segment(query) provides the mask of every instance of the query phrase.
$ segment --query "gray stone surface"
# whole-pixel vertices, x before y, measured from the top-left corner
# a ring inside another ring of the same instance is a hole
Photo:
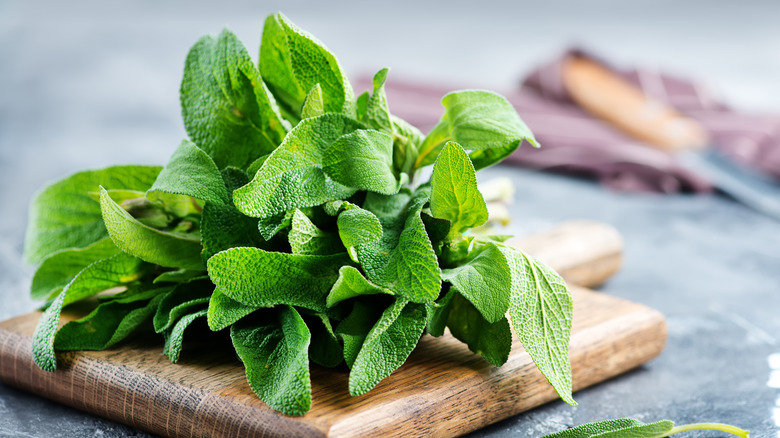
[[[138,2],[128,5],[97,1],[0,1],[0,320],[32,310],[37,305],[26,297],[32,270],[20,261],[27,208],[31,196],[46,183],[79,170],[122,163],[163,164],[184,135],[179,116],[178,85],[187,49],[200,35],[230,26],[255,54],[263,19],[268,13],[278,10],[328,44],[351,74],[366,74],[388,65],[396,77],[438,79],[460,86],[509,89],[528,69],[573,43],[590,47],[620,62],[654,65],[679,73],[702,77],[737,108],[780,111],[780,29],[776,23],[780,10],[778,2],[672,1],[513,2],[496,0],[435,2],[328,2]],[[588,182],[499,166],[484,173],[483,179],[498,175],[510,176],[518,186],[511,232],[535,232],[565,219],[588,218],[615,224],[626,240],[625,267],[601,291],[654,306],[667,316],[670,338],[664,354],[644,367],[575,395],[578,408],[555,402],[477,432],[474,436],[537,436],[588,421],[627,416],[649,421],[668,418],[680,423],[708,421],[730,422],[754,430],[754,437],[778,437],[780,390],[767,385],[771,371],[767,356],[780,351],[777,295],[780,291],[780,224],[718,197],[635,195],[613,193]],[[149,436],[136,430],[0,385],[0,437]],[[691,437],[717,436],[694,432]]]

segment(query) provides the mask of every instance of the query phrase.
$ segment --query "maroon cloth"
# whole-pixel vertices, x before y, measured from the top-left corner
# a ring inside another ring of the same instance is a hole
[[[648,95],[675,108],[697,121],[707,130],[712,141],[728,157],[780,179],[780,116],[755,116],[736,113],[707,94],[695,82],[647,70],[619,70],[582,51],[572,49],[556,60],[532,72],[517,90],[502,93],[515,107],[543,147],[537,150],[526,144],[507,158],[506,162],[536,169],[560,172],[593,178],[613,188],[624,191],[685,192],[709,192],[713,187],[708,181],[678,165],[673,156],[643,144],[584,111],[573,102],[564,87],[561,75],[563,61],[570,56],[588,56],[617,72]],[[437,123],[443,111],[440,101],[442,96],[453,89],[438,85],[399,81],[391,77],[385,85],[391,112],[419,127],[425,132]],[[370,78],[360,81],[365,88],[370,82]]]

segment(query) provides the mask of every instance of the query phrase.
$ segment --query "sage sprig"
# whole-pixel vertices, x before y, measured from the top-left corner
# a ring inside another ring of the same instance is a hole
[[[477,237],[469,232],[488,221],[488,209],[476,183],[475,170],[497,163],[525,141],[537,145],[531,133],[505,98],[484,90],[457,91],[444,96],[442,121],[427,135],[390,113],[384,90],[387,68],[375,75],[372,89],[356,97],[336,58],[322,44],[279,13],[266,18],[257,65],[231,31],[200,39],[187,56],[181,88],[182,115],[189,138],[181,143],[164,167],[126,166],[77,173],[44,189],[32,203],[25,252],[27,259],[40,265],[32,284],[32,297],[49,301],[32,340],[34,361],[44,370],[56,370],[56,350],[107,349],[132,333],[135,328],[147,323],[165,339],[163,351],[174,363],[179,359],[187,328],[201,320],[213,330],[228,332],[252,390],[271,407],[289,415],[304,415],[311,406],[310,362],[329,367],[345,364],[349,371],[348,391],[353,395],[364,394],[402,365],[425,332],[440,337],[446,329],[496,367],[507,361],[512,341],[510,322],[530,356],[564,401],[573,404],[568,354],[573,301],[562,279],[538,260],[502,242],[504,238]],[[63,306],[100,294],[92,313],[57,329]],[[417,181],[420,169],[432,165],[430,181]]]

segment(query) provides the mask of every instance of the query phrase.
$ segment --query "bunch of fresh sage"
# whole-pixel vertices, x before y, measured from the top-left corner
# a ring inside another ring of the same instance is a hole
[[[573,301],[562,279],[538,260],[502,243],[506,236],[478,237],[468,231],[488,220],[486,204],[476,185],[475,171],[499,162],[525,141],[537,145],[531,133],[505,98],[486,91],[457,91],[443,97],[444,115],[428,136],[389,112],[384,87],[387,68],[374,75],[373,89],[357,97],[335,58],[322,44],[278,13],[266,19],[257,65],[231,31],[200,39],[188,54],[180,90],[183,119],[189,138],[180,144],[165,167],[123,166],[80,172],[47,187],[32,202],[25,249],[27,259],[40,265],[32,281],[31,296],[48,302],[33,338],[33,358],[43,370],[56,370],[55,351],[107,349],[149,321],[164,340],[164,354],[177,362],[186,330],[194,321],[205,320],[213,331],[227,330],[254,392],[271,407],[289,415],[304,415],[311,407],[310,361],[324,367],[348,366],[350,395],[362,395],[403,364],[424,333],[440,337],[446,330],[497,367],[507,360],[513,340],[507,313],[522,344],[563,400],[573,405],[568,349]],[[95,307],[87,316],[57,328],[63,306],[92,297]],[[418,181],[420,169],[432,165],[429,182]]]

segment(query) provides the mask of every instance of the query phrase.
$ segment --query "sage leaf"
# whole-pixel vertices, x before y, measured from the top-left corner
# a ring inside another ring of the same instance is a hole
[[[108,258],[121,251],[114,245],[110,238],[106,237],[84,248],[77,248],[61,250],[54,253],[45,258],[33,276],[30,295],[35,300],[48,300],[55,296],[80,272],[89,265],[97,261]]]
[[[318,40],[293,24],[281,12],[268,17],[264,25],[259,58],[260,73],[274,94],[282,102],[293,117],[300,116],[300,110],[307,93],[318,84],[321,88],[322,98],[325,112],[346,114],[354,116],[354,93],[335,56]]]
[[[128,254],[121,252],[111,257],[94,262],[82,270],[63,290],[41,316],[32,339],[33,359],[38,366],[47,371],[54,371],[56,367],[56,358],[54,352],[54,340],[62,308],[67,305],[111,288],[128,284],[138,280],[148,270],[148,265],[141,260]]]
[[[512,335],[508,320],[504,316],[493,322],[488,321],[477,308],[460,294],[454,293],[449,308],[447,324],[452,335],[466,344],[472,352],[482,355],[487,361],[496,366],[503,365],[508,359],[512,343]]]
[[[36,195],[30,206],[28,225],[25,238],[24,255],[25,259],[33,263],[39,263],[50,254],[60,250],[72,248],[83,248],[108,236],[101,214],[100,204],[91,199],[90,192],[97,192],[101,185],[107,189],[120,189],[146,191],[153,183],[162,168],[151,166],[115,166],[99,170],[83,171],[48,186]]]
[[[207,278],[205,271],[197,271],[181,269],[180,270],[168,271],[161,274],[154,278],[153,284],[164,283],[186,283],[198,278]]]
[[[477,186],[475,171],[468,156],[461,146],[453,142],[448,142],[441,151],[434,165],[431,180],[431,194],[430,207],[432,215],[437,218],[450,220],[451,224],[450,237],[457,233],[461,233],[467,229],[477,227],[485,223],[488,218],[488,212],[486,204]]]
[[[261,240],[258,220],[242,214],[232,203],[232,194],[234,190],[246,184],[249,180],[244,172],[237,168],[229,167],[222,170],[220,180],[228,195],[228,203],[224,204],[207,202],[203,209],[201,220],[201,238],[203,246],[202,257],[206,260],[218,252],[234,247],[245,247],[257,246]]]
[[[325,113],[322,90],[318,82],[311,90],[304,101],[301,113],[301,119],[315,117]]]
[[[164,331],[165,345],[164,343],[163,353],[170,359],[172,363],[177,363],[179,359],[183,346],[184,334],[185,330],[196,320],[199,318],[206,317],[207,313],[207,309],[203,309],[192,313],[186,314],[176,321],[175,325],[169,328]]]
[[[288,239],[292,254],[327,255],[342,253],[344,249],[337,234],[321,231],[302,211],[296,209],[293,215],[291,223],[291,228],[288,234]]]
[[[223,294],[248,306],[267,307],[283,304],[298,306],[317,311],[326,311],[325,298],[338,276],[338,269],[348,261],[346,255],[321,256],[317,255],[297,255],[286,253],[264,251],[258,248],[233,248],[217,254],[208,260],[208,275]]]
[[[449,93],[443,97],[442,103],[445,108],[445,113],[440,122],[423,141],[416,164],[417,168],[433,163],[441,148],[449,141],[455,141],[470,153],[471,160],[476,170],[495,164],[510,154],[525,140],[538,147],[538,145],[532,133],[518,115],[514,108],[505,98],[492,92],[480,90],[465,90]]]
[[[169,288],[155,290],[149,291],[153,297],[148,299],[148,293],[139,296],[102,303],[97,308],[84,318],[69,322],[59,329],[54,340],[54,348],[61,351],[78,350],[105,350],[126,338],[145,322],[150,319],[163,296],[162,292]]]
[[[427,193],[422,189],[412,197],[404,191],[390,198],[379,195],[367,198],[364,206],[374,213],[380,220],[383,231],[382,239],[378,242],[364,243],[357,246],[358,259],[368,279],[378,285],[385,287],[414,302],[424,302],[436,299],[441,289],[441,271],[435,254],[420,215],[421,210],[427,199]]]
[[[348,316],[340,322],[335,331],[338,338],[342,340],[344,360],[348,367],[352,367],[366,338],[382,312],[377,312],[376,306],[357,300],[353,300],[353,305],[352,310]]]
[[[423,304],[412,303],[405,299],[398,297],[383,313],[366,337],[351,368],[349,376],[349,389],[350,395],[355,396],[364,394],[402,365],[417,344],[425,326],[426,318],[425,308]]]
[[[365,115],[363,121],[370,127],[393,135],[393,125],[388,106],[384,85],[389,69],[385,68],[375,74],[372,81],[373,89],[372,93],[365,103]]]
[[[327,307],[332,307],[345,300],[359,296],[378,294],[394,295],[393,291],[372,283],[363,277],[359,270],[351,266],[342,266],[339,270],[339,277],[333,285],[326,299]]]
[[[199,236],[193,236],[181,233],[166,232],[149,227],[139,222],[120,206],[112,200],[106,190],[101,187],[101,200],[100,204],[104,223],[114,243],[119,248],[145,261],[167,267],[197,270],[202,270],[204,266],[200,253],[202,248]]]
[[[648,424],[643,423],[637,420],[629,419],[617,419],[600,422],[584,424],[568,430],[544,436],[547,438],[655,438],[665,437],[674,427],[674,423],[670,421],[666,420]]]
[[[511,276],[510,269],[505,257],[496,245],[492,243],[488,243],[475,249],[469,254],[469,258],[456,268],[442,270],[442,279],[448,282],[477,308],[484,318],[490,323],[498,322],[503,318],[509,308]]]
[[[177,286],[162,298],[156,310],[153,320],[153,324],[155,332],[160,333],[170,329],[183,316],[192,312],[200,308],[205,308],[209,301],[214,287],[212,283],[207,281],[194,281],[182,284]]]
[[[208,203],[225,204],[229,202],[228,193],[219,170],[211,157],[189,140],[183,140],[159,175],[151,188],[150,192],[158,191],[162,192],[189,196],[199,199]]]
[[[547,379],[562,399],[570,405],[577,405],[572,397],[571,374],[571,366],[569,360],[569,345],[573,308],[572,298],[562,278],[548,267],[536,259],[511,247],[499,245],[512,272],[509,312],[514,328],[525,349],[529,354],[540,371]]]
[[[231,326],[231,338],[236,351],[245,366],[247,379],[253,391],[271,407],[287,415],[300,416],[307,412],[311,405],[311,388],[308,351],[311,337],[308,327],[294,308],[289,306],[282,306],[277,309],[269,310],[274,314],[264,319],[265,323],[259,325],[247,320],[241,320]]]
[[[322,366],[329,367],[334,367],[340,364],[343,360],[343,349],[334,331],[329,318],[323,314],[319,313],[314,316],[305,319],[311,334],[311,342],[309,348],[309,357],[311,361]]]
[[[383,237],[383,229],[381,223],[377,217],[372,213],[359,207],[355,206],[340,213],[337,219],[338,234],[342,244],[347,250],[353,261],[358,262],[357,247],[362,244],[367,244],[377,242]]]
[[[387,195],[397,193],[400,187],[393,171],[393,140],[390,135],[376,130],[358,129],[339,138],[328,148],[323,157],[322,165],[325,172],[331,179],[344,185]]]
[[[542,438],[662,438],[683,432],[700,430],[723,431],[744,438],[748,438],[750,432],[731,425],[716,423],[701,423],[676,426],[672,421],[664,420],[647,424],[637,420],[627,418],[623,418],[585,424],[563,431],[547,435]]]
[[[207,320],[209,327],[212,331],[218,331],[226,328],[235,323],[235,322],[257,310],[260,307],[247,305],[228,297],[221,292],[219,288],[215,288],[210,297],[207,316]]]
[[[229,166],[244,168],[260,156],[272,152],[281,142],[287,132],[274,99],[261,79],[259,73],[242,43],[229,30],[225,30],[216,38],[206,35],[194,45],[187,56],[181,88],[181,103],[184,125],[191,139],[211,157],[219,169]]]
[[[275,214],[275,215],[258,219],[258,229],[262,237],[267,241],[271,240],[279,232],[290,227],[294,210]]]
[[[286,136],[283,143],[269,156],[250,183],[236,190],[233,195],[236,207],[243,213],[250,216],[263,218],[272,216],[298,208],[316,206],[332,200],[345,199],[353,194],[357,189],[344,186],[332,180],[322,171],[322,160],[324,151],[340,137],[363,127],[357,121],[338,114],[327,113],[320,116],[303,120]]]

